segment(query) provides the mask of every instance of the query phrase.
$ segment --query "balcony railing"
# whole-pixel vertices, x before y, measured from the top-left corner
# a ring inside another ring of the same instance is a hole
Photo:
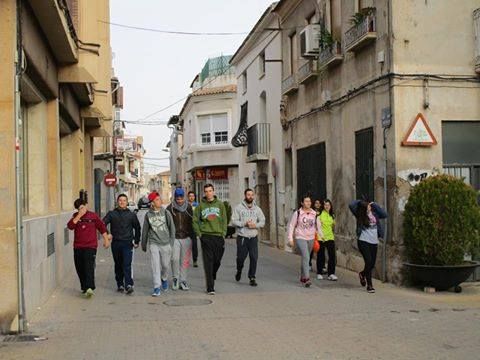
[[[344,41],[345,47],[345,51],[352,51],[354,52],[362,48],[375,40],[377,36],[376,31],[376,17],[374,13],[372,14],[366,15],[364,19],[358,24],[349,29],[345,34]]]
[[[332,46],[324,49],[320,52],[318,61],[319,65],[319,68],[324,68],[329,66],[333,66],[343,61],[343,56],[342,52],[341,43],[336,40],[332,45]]]
[[[297,91],[298,89],[298,83],[295,74],[293,74],[283,80],[282,83],[282,94],[285,95],[289,95],[289,94]]]
[[[247,147],[247,162],[253,162],[264,161],[269,159],[270,147],[270,124],[266,123],[258,123],[248,128],[247,133],[248,144]]]
[[[317,69],[317,61],[313,60],[308,60],[305,64],[301,66],[298,70],[297,76],[298,76],[299,83],[302,84],[306,83],[316,78],[318,74]]]

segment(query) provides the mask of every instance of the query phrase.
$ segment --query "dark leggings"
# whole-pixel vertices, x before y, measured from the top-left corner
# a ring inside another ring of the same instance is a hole
[[[372,271],[375,267],[377,252],[378,244],[371,244],[362,240],[358,240],[358,246],[359,250],[363,257],[365,264],[364,270],[361,273],[366,279],[368,287],[372,287]]]
[[[317,274],[322,274],[323,269],[325,265],[325,251],[329,252],[328,253],[328,275],[335,274],[336,260],[336,252],[335,243],[332,239],[328,241],[320,241],[320,249],[317,255]]]

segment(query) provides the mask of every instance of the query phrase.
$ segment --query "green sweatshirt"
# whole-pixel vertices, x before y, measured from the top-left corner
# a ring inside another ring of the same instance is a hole
[[[213,200],[209,203],[204,197],[201,201],[199,205],[195,208],[193,220],[193,226],[195,233],[199,237],[203,235],[212,235],[225,237],[227,232],[227,217],[224,204],[215,196]]]

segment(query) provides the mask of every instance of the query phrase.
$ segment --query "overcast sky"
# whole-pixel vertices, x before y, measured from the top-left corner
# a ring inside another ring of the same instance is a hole
[[[175,102],[188,95],[190,83],[209,57],[233,54],[247,35],[219,36],[189,36],[157,33],[119,27],[111,24],[111,36],[115,73],[124,87],[124,108],[121,119],[133,121],[141,119],[150,114]],[[133,1],[111,0],[111,22],[131,26],[173,31],[200,32],[249,32],[272,0],[139,0]],[[127,125],[127,132],[144,136],[147,153],[145,157],[158,158],[166,158],[169,154],[162,151],[169,139],[170,130],[165,126],[149,126]],[[171,115],[179,114],[183,101],[175,106],[152,117],[155,120],[168,120]],[[168,166],[168,160],[145,160],[146,163]],[[168,169],[146,165],[147,172],[159,172]]]

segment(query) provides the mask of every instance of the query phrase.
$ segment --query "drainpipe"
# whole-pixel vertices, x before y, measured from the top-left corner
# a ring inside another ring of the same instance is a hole
[[[25,310],[24,301],[23,272],[23,210],[22,161],[23,150],[20,145],[22,136],[21,132],[22,128],[21,98],[20,87],[20,82],[21,76],[24,70],[24,62],[22,46],[21,23],[21,0],[17,0],[16,5],[16,44],[16,61],[14,109],[15,125],[15,174],[16,202],[15,206],[16,210],[16,229],[17,251],[17,264],[18,310],[18,333],[23,333],[26,328]]]
[[[390,0],[387,3],[388,41],[387,40],[388,52],[388,59],[389,89],[389,97],[390,127],[393,123],[393,87],[393,79],[392,75],[393,63],[393,47],[392,43],[393,39],[392,14],[392,1]],[[387,131],[389,127],[384,127],[383,132],[384,163],[384,207],[388,214],[388,183],[387,179],[388,171],[387,146]],[[387,258],[388,228],[388,218],[384,221],[385,227],[384,242],[382,252],[382,282],[387,282]]]

